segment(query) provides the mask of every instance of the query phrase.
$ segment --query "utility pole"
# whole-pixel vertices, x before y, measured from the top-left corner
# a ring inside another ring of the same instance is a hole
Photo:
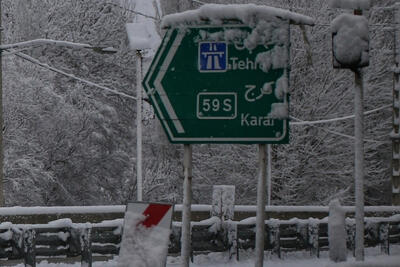
[[[4,51],[0,49],[0,207],[1,207],[5,205],[4,196],[4,191],[3,164],[4,160],[3,145],[3,102],[2,75],[2,52]],[[2,6],[2,1],[0,0],[0,46],[2,43],[2,33],[3,29],[2,24],[2,11],[1,4]]]
[[[355,170],[355,214],[356,226],[355,255],[357,261],[364,261],[364,150],[363,143],[364,137],[363,130],[364,126],[363,117],[364,117],[363,110],[364,107],[363,102],[363,81],[361,71],[362,70],[358,69],[354,70],[355,80],[355,101]]]
[[[355,222],[356,226],[355,237],[355,255],[356,261],[364,261],[364,160],[364,115],[363,92],[364,90],[362,72],[362,68],[369,65],[369,49],[366,48],[369,46],[369,37],[368,20],[363,15],[363,8],[368,10],[370,6],[362,6],[356,2],[352,2],[352,8],[355,15],[346,14],[342,14],[333,20],[331,25],[332,33],[332,38],[333,64],[334,68],[350,69],[354,74],[354,111],[355,115],[354,126],[354,134],[355,138],[354,149],[354,156],[355,162],[354,166],[355,186]],[[357,38],[364,41],[358,45],[348,46],[343,45],[345,40],[350,44],[352,38]],[[350,8],[347,6],[342,6],[336,2],[332,2],[332,7],[341,8]],[[351,58],[345,56],[349,51],[354,53],[357,57]],[[353,28],[357,23],[362,29]],[[338,36],[342,36],[341,40]]]
[[[256,255],[255,263],[255,267],[263,267],[264,255],[265,230],[265,215],[266,193],[266,178],[267,158],[266,160],[267,144],[259,144],[259,171],[258,175],[257,196],[257,205],[256,228],[255,253]]]
[[[399,72],[400,64],[400,36],[399,38],[400,30],[400,3],[396,3],[395,6],[394,12],[395,28],[395,32],[394,36],[395,40],[395,63],[396,71],[394,71],[393,101],[393,129],[391,134],[392,144],[392,205],[400,205],[400,128],[400,70]]]
[[[142,202],[143,198],[143,186],[142,163],[142,87],[141,83],[142,79],[142,57],[141,50],[136,50],[137,61],[136,70],[137,76],[136,74],[137,104],[137,159],[136,157],[137,163],[137,200]]]
[[[272,196],[272,146],[271,144],[267,144],[267,205],[270,206],[271,204]]]
[[[184,168],[184,194],[183,199],[182,222],[181,247],[181,261],[182,267],[189,267],[190,263],[189,262],[190,258],[191,244],[191,215],[192,193],[192,144],[184,144],[184,158],[183,162]]]
[[[354,103],[355,113],[355,216],[356,226],[355,253],[356,261],[364,261],[364,104],[363,89],[364,91],[362,73],[360,68],[353,69],[355,77]],[[354,15],[361,16],[363,15],[362,10],[356,9],[354,11]]]

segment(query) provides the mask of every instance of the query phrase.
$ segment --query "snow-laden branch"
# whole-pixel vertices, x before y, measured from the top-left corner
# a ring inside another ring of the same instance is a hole
[[[16,53],[16,57],[17,56],[32,63],[40,66],[47,69],[60,74],[78,81],[97,88],[101,89],[110,93],[122,96],[130,99],[137,100],[137,98],[133,96],[115,90],[95,83],[75,76],[76,75],[70,74],[65,72],[48,65],[48,64],[43,63],[38,60],[23,53]]]
[[[205,5],[207,3],[197,0],[190,0],[193,2],[201,5]]]
[[[30,49],[28,48],[21,48],[23,49],[13,50],[9,52],[2,52],[2,56],[4,57],[7,56],[11,56],[16,54],[20,52],[22,52]]]
[[[115,48],[111,47],[107,47],[93,46],[88,44],[71,42],[67,41],[63,41],[48,39],[36,39],[32,40],[21,42],[10,44],[0,45],[0,52],[4,50],[11,49],[16,49],[16,48],[20,49],[37,46],[46,45],[71,48],[76,49],[89,49],[94,51],[95,52],[106,54],[116,53],[117,51]]]
[[[94,48],[94,47],[88,44],[81,43],[77,43],[65,41],[61,41],[48,39],[34,39],[36,40],[32,40],[21,42],[10,44],[0,45],[0,50],[4,50],[8,49],[19,48],[35,46],[40,45],[48,45],[64,47],[75,48],[79,49],[86,48],[90,49]]]
[[[152,19],[156,21],[160,21],[162,19],[149,15],[145,14],[141,12],[134,10],[124,7],[123,7],[118,4],[109,2],[108,4],[115,6],[135,14],[148,18]]]
[[[346,116],[337,118],[328,119],[313,121],[306,121],[298,119],[294,117],[291,117],[291,119],[297,120],[294,122],[290,122],[290,125],[311,125],[318,124],[329,123],[344,120],[351,119],[355,117],[355,115],[350,115]],[[388,105],[386,105],[379,108],[378,108],[364,112],[364,115],[366,115],[377,112],[378,111],[383,110],[387,108],[392,107],[392,104]]]

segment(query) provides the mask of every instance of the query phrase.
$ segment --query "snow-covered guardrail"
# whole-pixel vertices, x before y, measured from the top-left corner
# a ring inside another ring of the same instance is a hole
[[[14,224],[6,222],[0,224],[0,262],[15,259],[23,259],[26,265],[35,266],[36,257],[72,257],[81,256],[83,266],[91,266],[93,255],[104,255],[111,256],[118,255],[121,239],[123,219],[119,219],[97,223],[74,223],[69,219],[62,219],[46,224]],[[215,216],[199,222],[192,222],[191,232],[192,242],[192,254],[228,251],[231,257],[236,257],[239,261],[239,252],[248,249],[255,249],[255,217],[246,219],[242,221],[232,221]],[[319,257],[319,251],[328,249],[328,229],[327,218],[319,219],[312,218],[302,219],[293,218],[289,220],[270,219],[265,221],[265,249],[280,257],[282,252],[298,250],[310,251],[311,255]],[[380,246],[384,253],[389,254],[391,244],[400,244],[400,214],[385,218],[379,217],[365,218],[365,238],[366,246]],[[175,255],[180,253],[181,222],[173,222],[170,238],[169,253]],[[347,240],[347,248],[354,251],[354,219],[348,218],[346,222]]]
[[[59,220],[50,222],[47,224],[14,224],[6,222],[0,224],[0,262],[10,260],[23,259],[26,266],[36,267],[36,257],[70,257],[81,256],[82,266],[91,266],[92,260],[92,255],[117,255],[120,247],[123,219],[118,219],[111,221],[105,221],[101,223],[74,223],[69,219],[61,219]]]
[[[123,219],[126,205],[114,205],[112,206],[64,206],[42,207],[4,207],[0,208],[0,222],[11,222],[17,224],[43,224],[60,219],[68,218],[77,223],[86,222],[98,223],[106,220]],[[329,212],[328,206],[265,206],[266,218],[282,219],[299,218],[305,219],[310,217],[315,218],[323,218],[328,216]],[[400,206],[366,206],[365,209],[366,216],[371,217],[386,217],[400,213]],[[239,221],[256,215],[256,206],[248,205],[233,205],[233,216],[232,220]],[[200,221],[210,217],[210,213],[214,210],[213,205],[201,204],[203,205],[192,205],[192,221]],[[174,207],[174,212],[173,221],[181,221],[182,205],[177,203]],[[354,213],[354,206],[343,206],[347,214],[352,217]],[[225,206],[225,203],[220,203],[220,207]]]
[[[0,262],[15,259],[22,259],[28,264],[35,266],[35,257],[68,257],[81,256],[83,266],[91,266],[92,255],[118,255],[119,251],[125,208],[124,204],[117,206],[59,207],[12,207],[0,208]],[[191,229],[192,247],[192,254],[225,251],[229,251],[230,256],[239,259],[239,252],[248,249],[253,249],[255,245],[255,224],[256,206],[234,205],[234,187],[215,186],[213,193],[212,205],[192,205],[192,225]],[[265,249],[279,256],[285,251],[296,250],[305,250],[318,257],[320,251],[328,249],[328,228],[327,219],[329,211],[328,207],[322,206],[266,206],[265,237]],[[400,243],[400,207],[390,206],[380,206],[378,207],[365,207],[365,238],[366,246],[381,246],[382,251],[389,254],[390,244]],[[175,211],[169,246],[169,253],[173,255],[179,254],[181,250],[181,219],[182,205],[175,205]],[[347,217],[346,222],[347,242],[348,249],[354,251],[354,207],[344,207]]]

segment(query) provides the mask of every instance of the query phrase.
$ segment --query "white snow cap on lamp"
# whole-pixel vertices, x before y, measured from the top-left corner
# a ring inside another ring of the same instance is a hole
[[[367,10],[370,8],[371,4],[371,0],[330,0],[330,6],[333,8],[354,9],[359,10]]]
[[[333,36],[332,46],[334,58],[337,62],[334,61],[334,67],[339,67],[350,68],[367,66],[369,62],[369,37],[368,22],[365,17],[348,14],[341,14],[331,22],[331,29]]]
[[[135,50],[142,50],[151,48],[151,36],[148,31],[147,28],[148,27],[147,23],[143,22],[138,22],[134,23],[127,23],[126,25],[127,35],[128,33],[129,45],[130,49]]]

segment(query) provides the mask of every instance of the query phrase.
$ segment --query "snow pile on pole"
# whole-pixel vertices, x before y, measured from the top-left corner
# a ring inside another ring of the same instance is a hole
[[[371,1],[369,0],[330,0],[330,6],[333,8],[353,9],[360,10],[367,10],[369,9],[371,5]]]
[[[369,36],[368,21],[365,17],[348,14],[342,14],[334,19],[331,24],[331,29],[333,36],[333,51],[335,59],[343,66],[359,66],[368,65],[369,59]]]
[[[130,48],[133,50],[143,50],[149,57],[153,56],[159,45],[161,40],[158,30],[158,19],[160,14],[161,8],[158,0],[135,0],[129,1],[132,5],[133,13],[136,13],[132,23],[128,23],[126,26]]]
[[[165,28],[177,26],[209,23],[213,25],[221,25],[226,21],[238,21],[244,24],[253,25],[257,22],[265,20],[271,20],[275,18],[278,18],[289,21],[294,24],[314,25],[314,20],[310,17],[279,8],[277,8],[252,4],[232,4],[228,5],[216,4],[206,4],[195,10],[191,10],[180,13],[165,16],[162,21],[161,27]]]
[[[235,196],[235,186],[231,185],[214,185],[212,195],[212,205],[211,216],[216,216],[225,220],[233,220],[234,216]]]
[[[329,257],[331,261],[337,262],[341,262],[346,261],[347,255],[346,240],[345,219],[346,215],[345,211],[341,206],[339,200],[335,199],[329,203],[329,216],[328,225],[329,247]]]
[[[151,36],[147,30],[148,24],[143,22],[141,23],[128,23],[126,24],[126,28],[128,36],[129,41],[130,49],[135,50],[141,50],[148,49],[152,47],[151,42],[150,44]]]

